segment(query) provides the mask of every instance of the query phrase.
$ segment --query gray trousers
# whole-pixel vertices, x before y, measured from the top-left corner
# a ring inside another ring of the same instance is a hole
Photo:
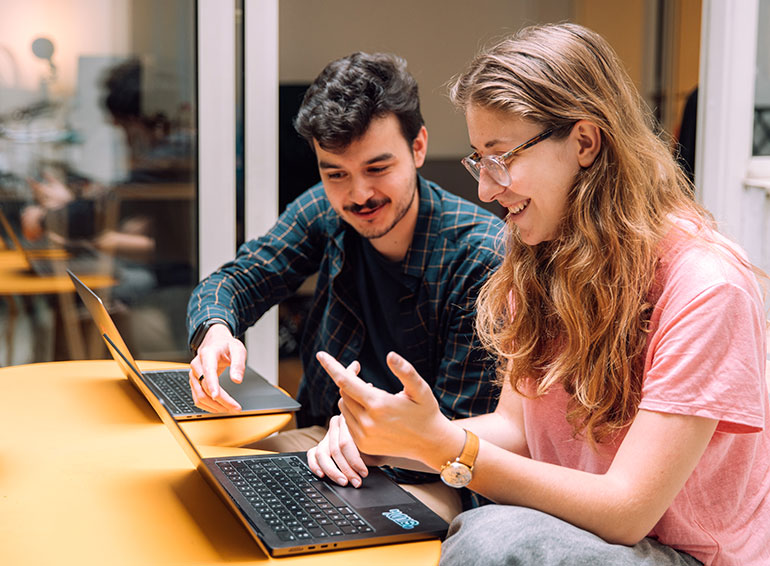
[[[459,514],[452,522],[442,548],[440,566],[525,565],[548,566],[564,565],[575,566],[696,566],[702,563],[691,556],[647,538],[632,547],[608,543],[593,534],[543,512],[523,507],[499,505],[489,505]]]

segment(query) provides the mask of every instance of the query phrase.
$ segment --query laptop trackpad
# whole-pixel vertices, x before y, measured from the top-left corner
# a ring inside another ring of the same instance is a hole
[[[375,507],[390,505],[403,505],[415,502],[413,498],[405,491],[383,474],[371,472],[369,477],[363,479],[363,484],[360,488],[348,487],[343,487],[335,485],[329,486],[351,505],[356,508]]]

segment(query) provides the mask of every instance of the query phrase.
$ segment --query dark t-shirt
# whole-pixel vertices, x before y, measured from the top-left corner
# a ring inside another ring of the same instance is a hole
[[[411,293],[404,282],[402,261],[389,261],[375,249],[368,240],[360,237],[350,238],[354,243],[355,284],[361,307],[360,315],[365,329],[365,338],[359,358],[362,379],[384,390],[395,393],[403,389],[400,382],[387,367],[386,356],[391,350],[403,354],[406,350],[403,343],[404,330],[414,323],[409,318],[402,315],[401,298]]]

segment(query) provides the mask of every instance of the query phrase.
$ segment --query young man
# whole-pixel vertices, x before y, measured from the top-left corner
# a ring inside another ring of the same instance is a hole
[[[362,379],[394,393],[402,388],[384,360],[391,349],[409,358],[428,381],[444,414],[453,419],[491,412],[495,407],[494,368],[474,336],[474,305],[478,290],[500,261],[498,234],[502,232],[502,222],[490,213],[441,189],[417,174],[425,159],[428,135],[420,112],[418,88],[403,59],[392,55],[357,53],[330,63],[308,89],[295,122],[296,129],[314,148],[322,181],[292,202],[267,234],[242,245],[236,258],[199,283],[188,304],[188,326],[195,357],[191,363],[190,384],[196,404],[209,411],[237,411],[240,406],[219,387],[217,374],[230,364],[232,379],[241,380],[247,352],[237,337],[271,307],[291,295],[310,274],[319,275],[301,346],[304,373],[298,396],[302,408],[296,417],[300,429],[283,433],[258,444],[261,448],[283,451],[314,449],[310,456],[336,481],[360,486],[361,459],[338,416],[332,422],[333,439],[326,435],[330,419],[339,412],[337,388],[315,358],[316,351],[325,350],[347,365],[357,363]],[[411,483],[437,480],[436,476],[394,470],[396,479]],[[454,510],[443,514],[449,516],[460,510],[458,498]]]

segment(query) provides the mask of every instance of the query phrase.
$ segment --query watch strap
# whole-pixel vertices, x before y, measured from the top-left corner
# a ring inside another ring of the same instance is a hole
[[[206,320],[197,327],[192,337],[190,344],[190,348],[193,353],[196,353],[206,334],[211,327],[216,324],[222,324],[232,331],[228,322],[222,318],[214,317]]]
[[[473,470],[479,449],[479,438],[472,432],[466,429],[466,439],[462,450],[456,461],[466,466],[471,470]]]

